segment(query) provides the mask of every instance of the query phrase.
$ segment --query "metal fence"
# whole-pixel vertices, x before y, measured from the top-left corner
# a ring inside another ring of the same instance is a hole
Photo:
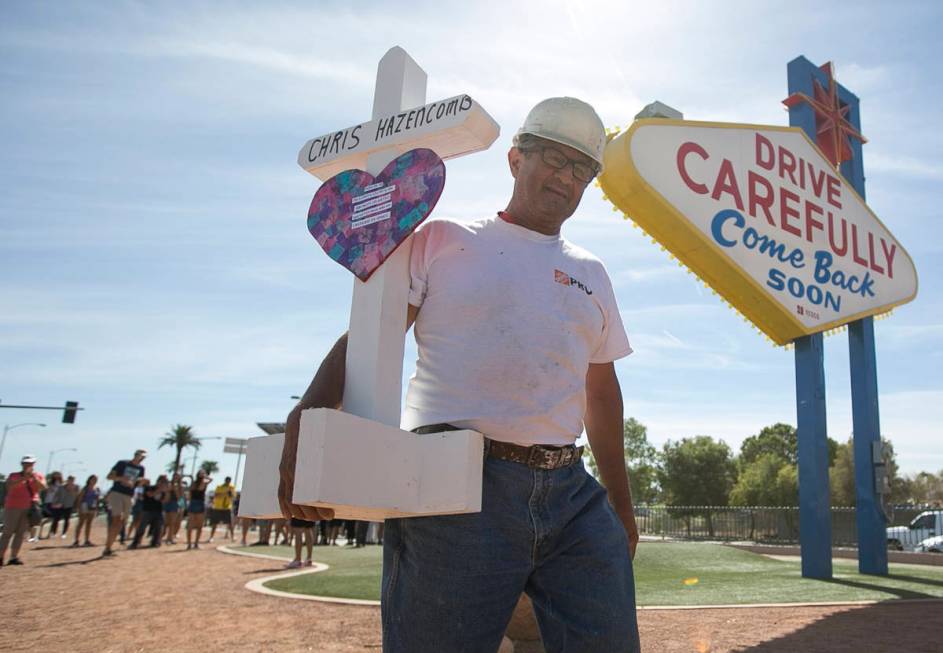
[[[780,544],[799,543],[799,507],[755,507],[638,505],[635,510],[640,534],[675,539],[734,541],[747,541]],[[831,507],[832,541],[834,546],[857,546],[855,507]],[[911,506],[901,506],[888,508],[888,526],[908,524],[914,517],[925,509]]]

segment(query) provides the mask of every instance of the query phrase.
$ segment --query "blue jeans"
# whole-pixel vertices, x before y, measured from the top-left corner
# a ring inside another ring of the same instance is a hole
[[[521,593],[526,592],[533,602],[544,645],[548,652],[639,652],[632,567],[624,528],[610,507],[605,490],[587,473],[581,463],[555,470],[535,470],[518,463],[489,458],[484,461],[482,513],[386,520],[382,590],[383,649],[385,653],[496,652]]]
[[[147,528],[150,527],[150,543],[152,547],[160,546],[160,537],[163,525],[163,515],[161,511],[142,511],[142,517],[132,542],[132,547],[137,548],[141,541]]]

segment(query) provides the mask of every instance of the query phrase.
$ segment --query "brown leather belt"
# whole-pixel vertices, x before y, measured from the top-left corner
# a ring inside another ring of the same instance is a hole
[[[542,445],[522,446],[511,443],[494,440],[484,437],[484,456],[519,463],[535,469],[553,470],[569,466],[582,459],[583,447],[576,447],[575,445],[559,446]],[[447,431],[462,430],[450,424],[436,424],[418,427],[412,431],[418,434],[429,434]]]

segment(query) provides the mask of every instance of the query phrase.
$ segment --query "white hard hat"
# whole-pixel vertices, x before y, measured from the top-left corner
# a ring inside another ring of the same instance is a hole
[[[578,99],[569,97],[557,97],[545,99],[532,108],[514,138],[514,145],[518,145],[520,136],[529,134],[569,146],[585,154],[597,162],[601,171],[603,164],[603,153],[606,142],[606,133],[602,122],[592,106]]]

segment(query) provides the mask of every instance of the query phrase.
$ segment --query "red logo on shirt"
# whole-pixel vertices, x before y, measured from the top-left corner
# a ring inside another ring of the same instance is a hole
[[[593,291],[588,288],[581,282],[569,275],[558,269],[555,269],[554,274],[554,279],[556,283],[569,286],[575,286],[581,289],[588,295],[592,295]]]

